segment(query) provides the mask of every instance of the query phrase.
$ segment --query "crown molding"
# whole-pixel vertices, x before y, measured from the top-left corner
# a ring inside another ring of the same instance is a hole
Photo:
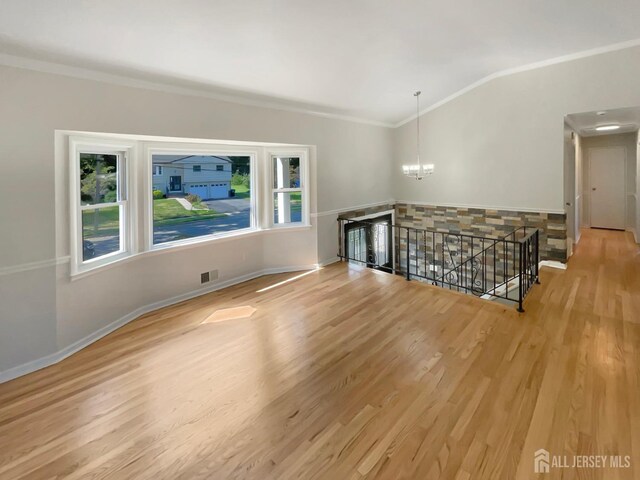
[[[375,120],[321,111],[300,107],[285,105],[276,101],[267,101],[247,98],[239,95],[232,95],[217,93],[202,89],[182,87],[165,83],[137,79],[121,75],[111,74],[92,69],[76,67],[63,64],[38,60],[26,57],[0,53],[0,65],[71,77],[76,78],[95,81],[129,87],[204,98],[237,104],[303,114],[325,118],[389,128],[393,128],[394,124]]]
[[[485,77],[432,104],[420,111],[418,115],[414,114],[396,123],[379,121],[370,119],[319,111],[307,108],[285,105],[277,101],[267,101],[247,98],[239,95],[228,95],[195,88],[181,87],[164,83],[137,79],[121,75],[110,74],[93,69],[69,66],[64,64],[38,60],[26,57],[0,53],[0,65],[25,69],[135,88],[139,88],[183,95],[193,96],[244,105],[302,114],[325,118],[389,128],[398,128],[414,120],[419,116],[426,114],[491,81],[502,77],[603,54],[640,46],[640,38],[601,47],[582,51],[496,72]]]
[[[422,115],[426,114],[479,87],[491,81],[502,77],[555,65],[589,57],[640,46],[640,39],[633,40],[596,48],[541,61],[496,72],[485,77],[438,101],[420,111],[418,115],[414,114],[395,124],[394,128],[400,127]]]

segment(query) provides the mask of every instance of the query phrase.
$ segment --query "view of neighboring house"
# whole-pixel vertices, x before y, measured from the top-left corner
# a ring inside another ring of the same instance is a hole
[[[210,199],[227,198],[231,187],[232,167],[232,160],[227,157],[221,156],[192,155],[188,156],[178,155],[153,155],[153,189],[161,191],[166,195],[194,194],[203,199]]]

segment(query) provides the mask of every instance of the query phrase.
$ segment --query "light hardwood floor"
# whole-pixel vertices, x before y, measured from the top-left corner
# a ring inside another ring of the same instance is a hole
[[[533,452],[542,447],[558,455],[631,455],[631,469],[554,469],[543,478],[640,479],[640,252],[628,233],[586,230],[567,271],[542,268],[541,285],[535,286],[525,304],[526,314],[518,314],[515,309],[340,263],[269,289],[294,274],[265,277],[148,314],[55,366],[0,386],[0,479],[97,478],[124,479],[383,479],[533,479]]]

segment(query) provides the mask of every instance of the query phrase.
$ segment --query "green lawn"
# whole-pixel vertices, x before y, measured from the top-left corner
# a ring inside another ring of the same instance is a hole
[[[250,198],[250,188],[242,184],[232,184],[230,188],[235,190],[236,194],[235,193],[236,198]]]
[[[219,217],[224,215],[211,210],[186,210],[176,199],[158,199],[153,201],[153,207],[154,225],[170,225],[211,218]]]
[[[119,234],[119,207],[115,206],[101,209],[89,210],[83,210],[82,214],[83,238],[87,239],[91,237],[113,236]]]

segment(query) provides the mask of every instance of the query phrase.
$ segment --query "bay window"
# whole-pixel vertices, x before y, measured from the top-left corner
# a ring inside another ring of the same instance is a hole
[[[131,256],[155,250],[169,248],[277,228],[309,226],[308,149],[298,147],[294,150],[245,142],[238,143],[182,142],[157,137],[99,136],[81,134],[69,137],[71,222],[71,275],[81,274]]]

